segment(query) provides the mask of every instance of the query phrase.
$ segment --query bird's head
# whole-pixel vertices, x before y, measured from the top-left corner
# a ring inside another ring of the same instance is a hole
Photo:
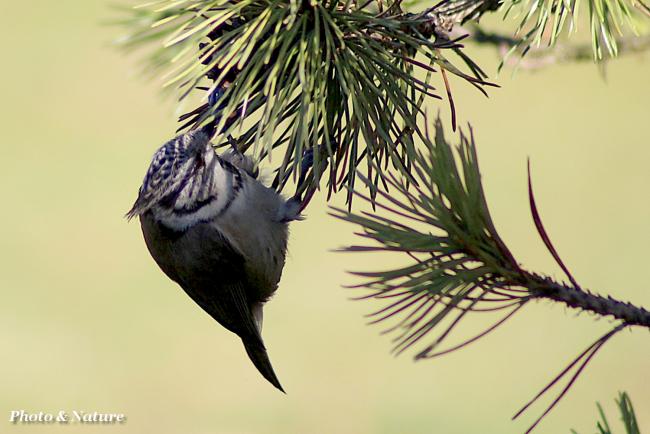
[[[152,159],[139,191],[138,197],[133,206],[126,215],[127,219],[142,215],[154,206],[174,199],[175,195],[178,195],[185,185],[197,171],[205,166],[206,160],[214,157],[214,151],[209,141],[214,133],[214,125],[210,124],[204,127],[182,134],[167,142],[156,151]]]

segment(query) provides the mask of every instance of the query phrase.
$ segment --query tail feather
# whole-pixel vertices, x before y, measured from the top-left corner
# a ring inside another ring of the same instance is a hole
[[[250,359],[263,377],[278,389],[284,393],[286,393],[280,383],[273,369],[266,350],[262,341],[258,338],[254,338],[252,339],[242,339],[243,344]]]

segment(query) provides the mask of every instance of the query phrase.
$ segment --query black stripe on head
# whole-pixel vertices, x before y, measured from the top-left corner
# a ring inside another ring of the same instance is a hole
[[[198,211],[202,208],[208,205],[217,200],[217,195],[215,194],[201,200],[194,201],[191,206],[179,208],[173,208],[173,213],[177,215],[185,215],[192,214]]]

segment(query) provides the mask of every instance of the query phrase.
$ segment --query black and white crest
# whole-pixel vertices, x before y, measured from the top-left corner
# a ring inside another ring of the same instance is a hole
[[[192,175],[192,168],[197,164],[201,164],[201,155],[209,145],[210,136],[208,131],[201,129],[182,134],[167,142],[155,152],[140,188],[138,197],[132,208],[125,216],[129,219],[141,215],[166,196],[179,189]]]

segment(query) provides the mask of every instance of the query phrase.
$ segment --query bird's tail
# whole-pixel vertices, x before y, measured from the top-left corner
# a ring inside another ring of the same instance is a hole
[[[256,338],[242,339],[244,345],[247,353],[250,359],[261,374],[266,379],[275,387],[284,393],[286,393],[282,387],[273,369],[265,347],[261,339],[257,337]]]

